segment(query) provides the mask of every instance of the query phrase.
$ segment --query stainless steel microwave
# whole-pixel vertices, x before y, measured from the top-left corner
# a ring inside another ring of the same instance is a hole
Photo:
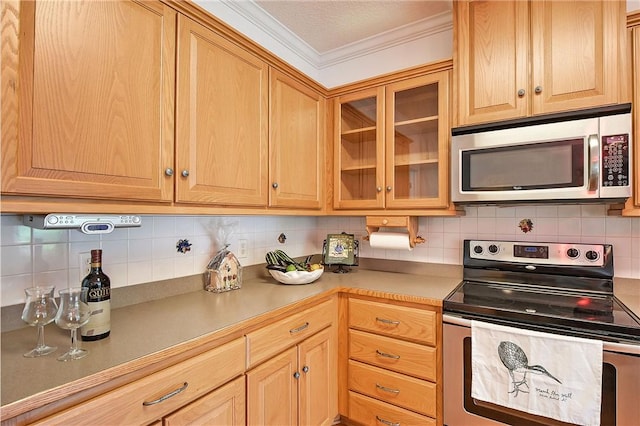
[[[557,202],[574,202],[604,200],[622,200],[631,196],[632,165],[632,122],[629,103],[621,106],[584,111],[578,113],[550,115],[540,119],[525,119],[495,124],[454,128],[452,132],[451,153],[451,189],[452,201],[456,203],[476,203]]]

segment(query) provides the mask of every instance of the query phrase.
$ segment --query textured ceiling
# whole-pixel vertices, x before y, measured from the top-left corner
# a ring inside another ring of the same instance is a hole
[[[299,37],[317,52],[321,54],[368,39],[415,22],[427,19],[452,10],[452,0],[293,0],[254,0],[254,2],[281,24]]]

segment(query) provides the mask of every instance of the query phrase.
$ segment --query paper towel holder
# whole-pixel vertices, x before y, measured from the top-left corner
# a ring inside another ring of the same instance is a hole
[[[366,216],[366,227],[368,235],[364,237],[365,240],[369,240],[369,235],[373,232],[378,232],[381,227],[390,228],[403,228],[408,230],[410,247],[414,248],[416,244],[420,244],[425,242],[425,239],[417,235],[418,229],[418,217],[414,216]]]

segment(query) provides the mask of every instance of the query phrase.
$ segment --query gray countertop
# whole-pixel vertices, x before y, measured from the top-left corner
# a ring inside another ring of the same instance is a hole
[[[326,271],[316,283],[298,286],[278,284],[263,272],[245,280],[241,289],[223,293],[212,293],[197,289],[184,293],[119,307],[117,302],[113,301],[110,338],[95,342],[81,342],[81,346],[89,350],[88,357],[71,362],[60,362],[55,359],[66,350],[70,343],[69,333],[51,324],[45,328],[45,342],[59,347],[57,353],[44,357],[28,359],[21,355],[35,345],[35,329],[28,327],[2,333],[1,380],[2,420],[55,401],[65,395],[81,391],[125,375],[136,369],[150,365],[159,360],[191,349],[220,335],[278,311],[286,312],[287,308],[305,300],[343,291],[440,306],[444,298],[461,280],[461,268],[453,265],[418,266],[400,262],[390,262],[377,267],[393,266],[405,273],[380,271],[355,268],[349,274],[336,274]],[[616,279],[615,284],[616,296],[636,314],[640,313],[640,280]]]

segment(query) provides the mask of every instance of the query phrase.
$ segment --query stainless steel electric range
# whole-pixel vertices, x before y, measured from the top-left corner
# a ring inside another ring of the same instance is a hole
[[[640,406],[636,400],[640,387],[640,319],[615,297],[613,290],[613,246],[606,244],[578,244],[472,240],[464,240],[463,280],[443,301],[444,342],[445,424],[451,426],[461,424],[487,425],[510,424],[564,424],[550,422],[548,418],[535,418],[528,414],[476,401],[470,395],[471,319],[519,328],[599,340],[603,341],[603,386],[610,388],[602,394],[602,424],[625,424],[622,420],[634,421],[640,414]]]

